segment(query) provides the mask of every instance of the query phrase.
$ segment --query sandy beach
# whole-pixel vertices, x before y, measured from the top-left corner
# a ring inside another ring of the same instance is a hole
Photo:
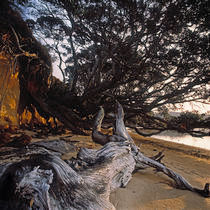
[[[161,173],[155,173],[153,169],[145,169],[147,170],[140,171],[135,174],[129,183],[126,188],[122,188],[111,194],[111,202],[113,203],[117,210],[164,210],[205,210],[210,209],[210,198],[204,198],[194,193],[185,190],[175,189],[172,180]],[[150,141],[140,139],[136,137],[136,144],[141,144],[141,150],[146,155],[154,155],[158,151],[164,150],[165,157],[164,157],[162,162],[170,168],[184,177],[193,185],[202,189],[206,182],[210,182],[210,160],[208,157],[210,151],[201,150],[191,147],[154,140]],[[197,151],[201,157],[207,157],[205,158],[201,158],[191,155]]]
[[[152,169],[151,168],[135,173],[126,188],[121,188],[111,194],[110,200],[113,203],[117,210],[206,210],[210,209],[210,198],[204,198],[195,193],[184,190],[176,189],[171,179],[161,173],[157,173]],[[197,148],[151,138],[145,138],[132,133],[132,137],[145,155],[152,156],[156,154],[160,151],[164,151],[165,156],[162,161],[164,164],[187,179],[192,185],[199,188],[203,188],[206,182],[210,182],[210,151]],[[93,142],[90,136],[69,135],[72,136],[67,138],[64,136],[60,137],[56,136],[50,136],[46,139],[51,140],[62,138],[64,137],[66,140],[74,142],[78,148],[77,151],[63,155],[62,159],[68,159],[72,157],[76,157],[78,151],[81,147],[94,148],[100,148],[101,146]],[[40,139],[33,140],[38,141],[42,139]]]

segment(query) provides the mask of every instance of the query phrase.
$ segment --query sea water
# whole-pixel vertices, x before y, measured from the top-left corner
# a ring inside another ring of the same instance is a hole
[[[168,141],[176,143],[184,144],[185,145],[192,146],[204,149],[210,150],[210,136],[200,137],[194,137],[186,133],[180,133],[176,131],[171,130],[167,130],[160,133],[161,134],[153,135],[152,137],[159,139]]]

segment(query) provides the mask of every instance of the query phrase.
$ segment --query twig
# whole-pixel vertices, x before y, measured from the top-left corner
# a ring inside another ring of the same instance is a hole
[[[26,52],[26,51],[21,48],[19,39],[17,34],[12,26],[10,24],[10,27],[16,39],[16,40],[19,50],[23,53],[19,54],[18,54],[15,56],[16,58],[20,56],[25,55],[27,57],[31,57],[38,58],[37,54],[33,53]]]

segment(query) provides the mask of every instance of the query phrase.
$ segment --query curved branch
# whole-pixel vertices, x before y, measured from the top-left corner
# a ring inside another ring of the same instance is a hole
[[[116,102],[116,119],[115,132],[114,134],[122,137],[132,142],[133,142],[132,138],[131,137],[128,133],[124,123],[124,111],[121,104],[117,101]]]
[[[146,168],[146,166],[149,166],[154,168],[158,171],[160,171],[174,180],[178,188],[183,189],[189,190],[193,192],[199,193],[201,195],[205,197],[210,197],[209,185],[207,182],[203,190],[194,187],[189,183],[181,176],[175,172],[168,168],[160,162],[163,157],[164,157],[161,152],[156,156],[150,158],[145,156],[140,152],[138,147],[135,144],[133,140],[130,136],[127,131],[123,120],[124,118],[124,112],[122,107],[120,103],[116,101],[116,122],[115,135],[123,138],[118,138],[118,141],[127,142],[129,142],[131,149],[131,150],[136,161],[136,168],[134,169],[138,170],[140,168]],[[104,112],[102,113],[100,109],[96,123],[97,122],[101,122],[99,123],[101,127],[101,124],[104,116]],[[113,140],[110,136],[108,137],[107,137],[110,141],[114,141]]]
[[[164,165],[143,155],[142,153],[138,152],[138,153],[136,156],[136,162],[140,162],[146,165],[150,166],[154,168],[159,172],[163,172],[166,175],[174,180],[176,184],[177,188],[181,189],[185,189],[190,191],[195,192],[205,197],[210,197],[209,184],[210,183],[206,183],[204,189],[202,190],[194,187],[189,183],[181,176],[175,172],[168,168]]]
[[[72,143],[59,144],[59,142],[50,145],[36,144],[28,145],[28,148],[22,148],[18,149],[10,148],[1,148],[0,159],[0,206],[4,209],[84,209],[88,209],[92,210],[99,209],[115,209],[109,200],[110,193],[120,187],[125,187],[128,183],[132,176],[132,173],[141,168],[151,167],[163,173],[174,180],[178,188],[195,192],[205,197],[210,197],[209,187],[209,183],[206,184],[203,190],[194,187],[181,176],[160,162],[163,157],[162,152],[150,158],[143,155],[133,141],[130,136],[126,137],[127,133],[123,120],[124,114],[122,106],[117,101],[116,120],[116,134],[107,136],[108,142],[98,150],[92,149],[81,149],[76,158],[73,158],[64,162],[60,157],[64,148],[69,149],[65,146]],[[99,133],[104,115],[104,109],[101,107],[96,118],[93,131]],[[59,150],[55,151],[51,148],[55,146],[59,146]],[[70,150],[73,145],[69,145]]]

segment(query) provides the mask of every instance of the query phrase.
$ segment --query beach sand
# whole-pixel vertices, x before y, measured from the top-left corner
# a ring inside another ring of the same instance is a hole
[[[173,181],[162,173],[155,173],[153,169],[145,169],[147,170],[140,171],[133,175],[133,177],[126,187],[127,188],[121,188],[111,194],[111,202],[113,203],[117,210],[206,210],[210,209],[210,198],[204,198],[197,194],[185,190],[175,189],[173,185]],[[141,143],[141,151],[146,155],[151,156],[164,149],[165,158],[161,161],[167,166],[184,177],[194,186],[201,188],[203,188],[206,182],[210,182],[210,160],[208,157],[210,151],[201,150],[191,147],[175,144],[153,139],[148,141],[143,138],[138,138],[136,135],[135,141],[137,145]],[[205,157],[207,158],[200,158],[190,154],[197,154],[197,156]]]
[[[176,189],[173,185],[174,181],[161,173],[155,173],[154,169],[149,168],[135,173],[126,188],[121,188],[112,193],[110,197],[111,202],[113,203],[117,210],[206,210],[210,209],[210,198],[204,198],[195,193],[185,190]],[[145,138],[132,133],[132,136],[136,143],[140,148],[141,152],[148,156],[152,156],[163,150],[165,155],[162,161],[164,164],[185,178],[194,186],[199,188],[203,188],[206,182],[210,182],[210,151],[191,147],[164,141],[152,138]],[[65,140],[74,141],[78,148],[82,147],[93,148],[100,148],[100,145],[93,143],[90,136],[83,136],[73,135]],[[77,152],[63,155],[63,159],[68,159],[76,155]],[[58,136],[52,136],[47,139],[50,140],[58,139]],[[35,141],[41,140],[40,138]]]

